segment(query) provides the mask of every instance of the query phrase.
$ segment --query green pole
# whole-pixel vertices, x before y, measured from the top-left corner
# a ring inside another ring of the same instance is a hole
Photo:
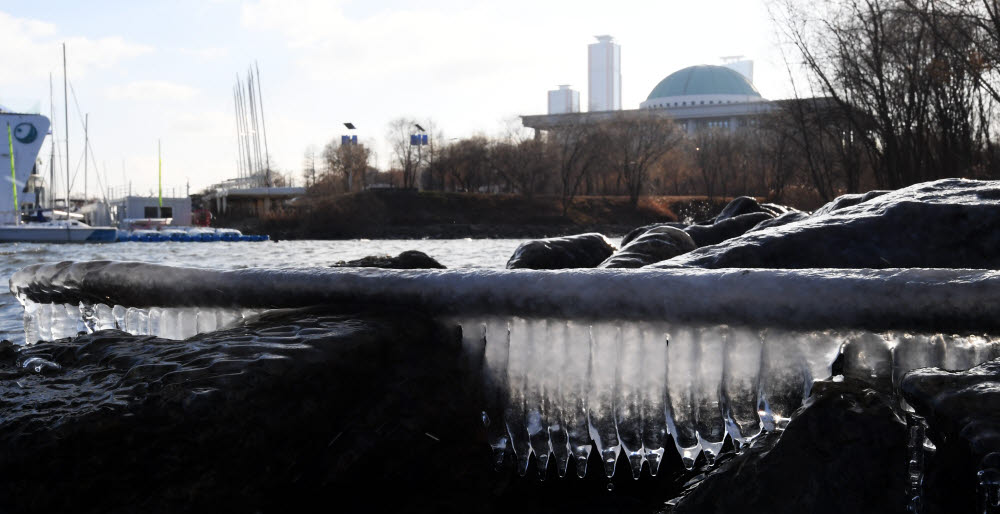
[[[17,224],[20,224],[20,215],[17,194],[17,185],[15,167],[15,160],[13,148],[13,139],[9,121],[7,124],[7,129],[9,152],[11,171],[11,177],[13,196],[15,211],[15,219]]]

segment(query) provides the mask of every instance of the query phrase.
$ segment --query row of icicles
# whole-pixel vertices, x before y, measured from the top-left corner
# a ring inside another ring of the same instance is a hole
[[[728,435],[738,451],[765,430],[781,430],[809,393],[814,380],[830,378],[833,361],[843,352],[844,374],[871,380],[892,380],[895,384],[911,369],[931,366],[964,370],[1000,355],[998,340],[987,337],[893,332],[879,334],[861,331],[796,331],[718,325],[702,326],[648,322],[583,322],[571,320],[526,319],[514,317],[457,320],[463,331],[463,348],[471,366],[482,369],[486,403],[482,415],[498,467],[512,450],[520,475],[526,474],[532,455],[542,477],[552,465],[564,477],[573,458],[578,476],[585,477],[591,452],[598,451],[608,477],[613,476],[619,456],[625,456],[636,479],[645,463],[651,476],[657,474],[667,446],[673,443],[685,467],[691,469],[701,453],[709,464],[714,463]]]

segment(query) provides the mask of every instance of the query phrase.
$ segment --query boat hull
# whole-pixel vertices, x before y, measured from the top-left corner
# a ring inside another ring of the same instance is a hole
[[[74,243],[96,243],[115,242],[117,233],[116,228],[89,227],[42,227],[20,226],[0,226],[0,242]]]

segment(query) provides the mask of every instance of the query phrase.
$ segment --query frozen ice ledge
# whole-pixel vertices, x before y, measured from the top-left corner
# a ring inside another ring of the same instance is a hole
[[[110,328],[177,339],[221,329],[261,310],[330,304],[400,306],[461,325],[466,361],[482,373],[486,399],[482,417],[498,460],[512,451],[523,474],[533,456],[540,474],[553,465],[564,476],[572,463],[582,477],[592,450],[598,452],[609,477],[622,457],[637,478],[644,464],[655,475],[670,444],[689,468],[701,453],[710,462],[719,454],[727,434],[738,447],[764,431],[779,428],[808,395],[814,379],[828,378],[838,357],[845,375],[896,384],[908,370],[930,366],[963,370],[1000,356],[1000,275],[997,271],[934,269],[868,270],[818,269],[803,270],[597,269],[562,271],[494,270],[401,271],[373,269],[212,270],[105,261],[33,265],[13,275],[9,288],[24,305],[27,342]]]

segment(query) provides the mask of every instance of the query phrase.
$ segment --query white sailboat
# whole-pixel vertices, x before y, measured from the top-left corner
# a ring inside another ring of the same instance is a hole
[[[34,206],[38,215],[25,220],[18,199],[18,187],[28,181],[45,137],[50,132],[51,120],[43,115],[9,112],[0,105],[0,130],[6,143],[0,153],[0,164],[9,163],[11,185],[9,190],[0,183],[0,242],[35,242],[48,243],[61,242],[74,243],[97,242],[115,242],[117,233],[114,227],[91,227],[69,213],[69,200],[68,105],[66,110],[67,146],[67,177],[66,208],[63,219],[55,219],[56,210],[51,218],[45,219],[40,213],[39,206]],[[65,44],[63,48],[64,74],[65,79]],[[64,97],[67,83],[64,79]]]
[[[17,197],[19,188],[28,180],[45,136],[49,132],[50,120],[42,115],[5,112],[0,107],[0,131],[6,144],[0,145],[0,162],[12,171],[8,174],[3,174],[7,180],[0,181],[0,242],[114,242],[116,234],[115,228],[92,227],[68,215],[62,220],[53,219],[42,221],[36,220],[24,221]]]

